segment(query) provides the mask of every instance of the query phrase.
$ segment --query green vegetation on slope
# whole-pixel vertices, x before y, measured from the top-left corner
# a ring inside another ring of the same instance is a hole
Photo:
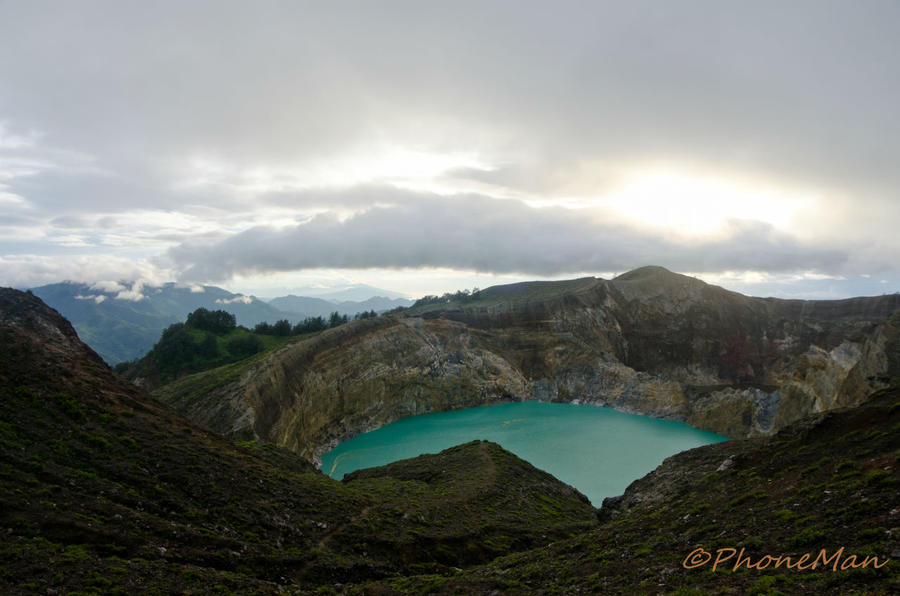
[[[302,339],[326,329],[346,324],[351,318],[333,311],[327,320],[320,317],[309,317],[292,326],[287,319],[281,319],[272,324],[265,321],[258,323],[252,331],[236,325],[236,316],[226,311],[200,308],[188,314],[184,323],[175,323],[164,330],[159,340],[142,359],[116,364],[115,370],[130,380],[139,380],[147,388],[153,388],[190,374],[236,363],[284,344],[291,337]],[[356,313],[354,320],[368,319],[378,317],[374,311]]]
[[[395,518],[393,529],[407,538],[393,543],[391,547],[403,553],[409,562],[424,554],[438,563],[461,566],[535,546],[534,524],[544,525],[542,545],[569,531],[589,529],[593,523],[570,521],[580,519],[590,500],[575,489],[561,483],[551,475],[535,468],[497,445],[486,441],[476,441],[447,449],[436,455],[426,455],[348,474],[342,482],[349,487],[376,495],[383,504],[374,515]],[[405,515],[387,508],[404,502]],[[346,529],[349,534],[367,533],[361,526]],[[470,527],[483,528],[486,534],[472,535]]]
[[[189,314],[185,322],[171,325],[164,330],[159,340],[147,354],[138,361],[117,364],[116,370],[131,379],[141,378],[151,386],[169,381],[184,375],[225,365],[274,348],[286,341],[286,336],[251,332],[244,328],[236,326],[234,315],[222,310],[210,311],[203,307]]]
[[[238,324],[252,328],[259,323],[287,318],[293,323],[303,324],[303,317],[323,319],[327,324],[332,313],[337,311],[341,318],[364,312],[369,316],[373,316],[397,303],[404,304],[408,301],[374,297],[363,301],[346,301],[334,303],[319,299],[292,297],[302,301],[310,300],[318,304],[316,308],[289,308],[291,300],[277,299],[267,303],[254,297],[235,294],[214,286],[179,286],[173,283],[167,283],[157,287],[139,286],[139,292],[124,292],[126,285],[105,283],[92,285],[64,282],[33,288],[32,292],[71,321],[81,338],[111,365],[140,358],[149,351],[167,326],[179,321],[198,308],[221,309],[235,315]]]
[[[599,284],[597,278],[588,277],[569,280],[523,282],[493,286],[482,290],[477,288],[446,293],[440,296],[429,295],[419,299],[410,307],[397,309],[393,312],[401,312],[407,316],[418,316],[425,313],[451,309],[477,308],[482,309],[502,305],[519,305],[558,298],[564,295],[589,289]]]
[[[900,388],[880,392],[860,407],[823,414],[796,424],[771,437],[721,443],[684,452],[666,460],[657,470],[632,484],[623,496],[607,500],[600,512],[600,527],[541,549],[514,554],[451,577],[424,576],[387,580],[367,587],[375,593],[534,593],[572,594],[583,593],[620,594],[657,593],[686,595],[725,594],[894,594],[900,592],[900,536],[897,531],[900,492]],[[824,548],[829,558],[842,548],[835,571],[835,558],[815,569],[790,569],[764,557],[790,556],[793,563],[809,552],[808,566]],[[712,555],[713,560],[690,570],[683,565],[689,554],[701,548]],[[848,560],[859,565],[868,557],[877,557],[880,566],[843,567]],[[733,569],[741,551],[756,567]],[[718,551],[727,560],[712,570]]]
[[[237,381],[248,371],[267,357],[270,352],[264,351],[253,356],[247,357],[228,364],[191,374],[187,374],[167,383],[155,388],[151,387],[153,397],[169,405],[177,405],[176,409],[192,419],[190,412],[197,408],[203,408],[208,406],[204,399],[212,395],[218,388]],[[234,438],[253,439],[252,435],[248,433]]]
[[[119,292],[124,286],[104,289],[84,284],[65,282],[34,288],[33,292],[72,322],[80,337],[111,365],[141,357],[150,349],[166,327],[180,320],[198,308],[221,308],[235,315],[239,324],[252,325],[265,320],[276,320],[286,314],[258,299],[236,300],[237,295],[212,285],[199,288],[180,287],[170,282],[157,287],[144,286],[141,299],[133,300],[135,296],[119,297]]]
[[[30,295],[0,289],[0,529],[0,592],[5,594],[86,593],[204,593],[266,594],[329,590],[335,584],[424,572],[449,574],[453,568],[486,562],[512,545],[528,549],[596,525],[593,509],[581,495],[492,444],[473,443],[427,460],[424,468],[447,479],[439,487],[388,472],[376,481],[355,485],[331,480],[291,452],[254,442],[235,444],[204,431],[134,387],[121,382],[78,338],[67,322]],[[520,517],[489,511],[483,496],[509,505]],[[551,512],[540,505],[548,494],[556,500]]]
[[[900,309],[898,309],[890,318],[885,330],[887,338],[887,381],[893,386],[900,386]]]

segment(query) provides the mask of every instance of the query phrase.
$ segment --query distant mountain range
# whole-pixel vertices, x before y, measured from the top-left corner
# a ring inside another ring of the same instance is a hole
[[[197,286],[189,287],[168,283],[155,287],[105,282],[93,285],[69,282],[64,282],[32,288],[32,292],[71,321],[81,338],[110,364],[139,358],[152,348],[166,327],[180,321],[197,308],[220,309],[234,314],[238,324],[251,327],[263,321],[274,322],[280,319],[287,319],[294,323],[307,317],[326,316],[335,311],[348,315],[371,310],[378,312],[412,304],[409,300],[368,295],[365,300],[333,302],[322,298],[288,296],[274,299],[268,303],[255,297],[232,293],[216,286]],[[351,294],[364,290],[364,286],[354,286],[345,291]],[[344,291],[325,294],[330,298],[344,296]]]
[[[381,297],[406,300],[407,296],[398,292],[391,291],[366,284],[355,284],[337,290],[333,289],[311,288],[295,288],[285,293],[319,298],[334,302],[360,301],[364,301],[372,297]]]
[[[350,315],[360,312],[373,310],[379,312],[412,305],[412,301],[401,298],[389,298],[382,296],[374,296],[361,301],[352,301],[348,300],[339,302],[316,297],[290,295],[283,297],[275,298],[269,301],[269,305],[283,312],[302,314],[306,316],[326,316],[335,311]]]

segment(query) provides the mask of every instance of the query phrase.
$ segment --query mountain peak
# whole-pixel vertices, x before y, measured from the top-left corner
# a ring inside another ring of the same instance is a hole
[[[696,302],[706,290],[711,288],[720,293],[728,293],[724,289],[710,285],[697,278],[673,272],[661,266],[644,266],[618,276],[611,280],[610,284],[630,299],[649,300],[655,300],[662,298],[665,302],[692,303]]]
[[[55,343],[62,344],[79,341],[77,335],[71,324],[56,311],[49,307],[39,298],[29,291],[25,292],[10,288],[0,287],[0,323],[18,329],[24,334],[29,336],[36,332],[51,338]]]
[[[650,265],[637,268],[617,276],[613,279],[616,281],[634,281],[655,278],[668,278],[672,279],[689,277],[671,271],[661,266]]]
[[[17,386],[23,379],[40,378],[51,378],[60,386],[67,386],[76,375],[72,371],[80,371],[85,379],[93,379],[102,385],[112,379],[112,373],[95,352],[80,340],[73,326],[60,313],[48,306],[36,295],[10,288],[0,288],[0,327],[4,332],[0,347],[2,366],[0,370],[0,386]]]

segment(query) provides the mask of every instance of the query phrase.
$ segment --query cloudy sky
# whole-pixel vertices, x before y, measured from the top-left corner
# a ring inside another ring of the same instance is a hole
[[[895,1],[459,2],[88,2],[0,0],[0,284],[26,287],[64,280],[208,283],[269,296],[294,288],[362,282],[415,295],[518,280],[612,275],[653,263],[756,295],[831,297],[900,291],[900,3]]]

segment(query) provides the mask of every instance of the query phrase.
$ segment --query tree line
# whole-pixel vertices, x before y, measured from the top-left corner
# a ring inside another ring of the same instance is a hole
[[[476,287],[471,290],[465,289],[454,292],[448,292],[440,296],[432,295],[427,295],[417,300],[413,305],[414,307],[423,305],[434,304],[443,304],[455,301],[455,302],[466,303],[474,301],[481,297],[481,290]]]
[[[293,325],[285,318],[274,323],[262,322],[256,325],[253,330],[237,325],[235,315],[223,310],[213,310],[199,308],[187,315],[185,322],[172,324],[163,331],[159,340],[145,357],[138,361],[120,363],[114,369],[121,373],[132,367],[145,367],[141,362],[148,359],[155,365],[161,377],[173,378],[183,371],[200,370],[238,360],[255,354],[266,348],[261,336],[273,336],[284,337],[312,333],[339,326],[351,321],[350,317],[333,311],[327,319],[320,316],[307,318]],[[353,315],[352,320],[367,319],[379,316],[373,309]]]
[[[287,319],[282,319],[272,324],[265,322],[257,323],[252,332],[263,335],[286,336],[306,334],[340,326],[351,320],[346,314],[342,315],[335,311],[327,319],[320,316],[308,317],[292,326]],[[373,310],[357,313],[351,319],[356,320],[374,318],[379,315]]]

